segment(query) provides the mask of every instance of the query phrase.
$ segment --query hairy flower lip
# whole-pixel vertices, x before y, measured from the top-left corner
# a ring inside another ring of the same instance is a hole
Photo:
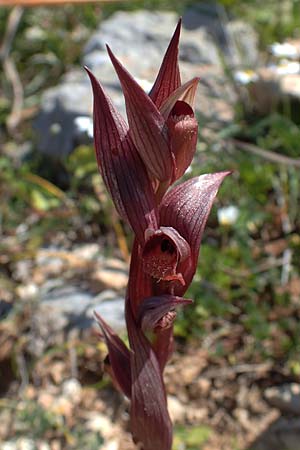
[[[142,258],[144,271],[156,279],[169,281],[174,280],[178,280],[181,284],[185,284],[182,274],[177,270],[181,263],[185,261],[191,254],[191,250],[189,245],[176,229],[169,227],[160,227],[158,230],[154,231],[150,229],[145,231],[146,241],[142,251]]]

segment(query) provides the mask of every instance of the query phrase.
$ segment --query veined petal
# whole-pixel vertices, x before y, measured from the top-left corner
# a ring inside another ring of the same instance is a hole
[[[134,319],[132,313],[129,300],[126,303],[126,319],[130,346],[132,350],[131,357],[131,374],[132,380],[131,403],[130,413],[131,419],[131,429],[135,443],[141,443],[144,450],[170,450],[172,443],[172,426],[167,408],[166,396],[159,364],[151,345]]]
[[[113,373],[113,377],[117,384],[126,396],[129,398],[131,397],[131,380],[130,357],[130,352],[122,340],[118,337],[107,323],[95,312],[95,316],[98,323],[104,336],[107,347],[108,347],[110,364]]]
[[[161,280],[171,281],[172,280],[177,280],[184,285],[185,283],[181,273],[179,271],[180,265],[190,257],[191,253],[190,247],[186,240],[181,236],[177,230],[170,226],[171,227],[160,227],[160,229],[155,231],[150,229],[146,230],[145,236],[146,240],[142,253],[142,258],[144,271],[152,277]]]
[[[144,243],[144,232],[149,226],[157,229],[157,215],[153,187],[144,165],[128,133],[128,126],[114,107],[109,97],[105,94],[101,85],[91,72],[86,68],[91,81],[94,97],[94,138],[96,154],[99,169],[105,184],[112,197],[117,210],[121,217],[128,221],[138,238],[140,243]]]
[[[199,77],[195,77],[181,86],[176,89],[165,101],[160,108],[160,111],[164,118],[167,119],[177,101],[183,101],[186,103],[194,110],[196,93],[199,81]]]
[[[132,139],[147,169],[153,177],[157,178],[160,182],[171,179],[173,175],[175,162],[174,157],[171,151],[169,142],[168,131],[163,117],[153,102],[141,87],[121,64],[111,51],[109,47],[107,47],[109,55],[120,80],[124,95],[129,126]]]
[[[151,276],[145,273],[143,266],[141,254],[142,254],[142,249],[136,238],[133,244],[130,267],[128,284],[126,297],[130,299],[131,308],[134,318],[136,318],[138,309],[140,303],[143,299],[152,295],[152,280]]]
[[[220,186],[225,177],[231,173],[230,171],[211,174],[207,174],[196,177],[176,186],[165,195],[160,206],[160,220],[162,225],[174,227],[189,244],[191,249],[191,254],[193,262],[193,270],[192,277],[196,269],[200,245],[204,229],[214,200]]]
[[[191,107],[185,101],[177,101],[170,113],[167,122],[170,137],[171,147],[174,154],[175,155],[176,165],[174,180],[179,179],[190,165],[194,156],[196,149],[198,134],[198,124]]]
[[[149,297],[144,299],[140,306],[139,310],[138,319],[144,332],[149,331],[155,331],[170,328],[175,320],[176,314],[175,308],[179,306],[185,306],[193,302],[191,299],[185,299],[181,297],[170,295],[160,295],[162,296]]]
[[[180,75],[178,63],[178,49],[181,27],[181,19],[180,19],[170,42],[166,52],[158,74],[153,86],[149,94],[149,95],[157,107],[160,108],[163,103],[170,95],[174,91],[181,85]]]

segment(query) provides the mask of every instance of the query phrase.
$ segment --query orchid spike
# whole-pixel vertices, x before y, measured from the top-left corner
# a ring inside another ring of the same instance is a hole
[[[201,242],[206,222],[221,183],[230,171],[201,175],[170,188],[173,183],[182,176],[192,161],[196,148],[198,125],[194,110],[198,77],[182,85],[178,65],[178,46],[181,24],[179,20],[151,92],[148,96],[108,48],[109,55],[120,80],[125,99],[128,125],[114,107],[99,82],[87,68],[94,94],[94,137],[96,154],[99,170],[120,216],[130,224],[135,236],[133,245],[125,304],[125,315],[130,349],[123,342],[103,320],[100,316],[96,316],[109,352],[109,371],[115,384],[130,400],[130,417],[133,440],[142,450],[172,450],[172,426],[168,412],[163,376],[165,366],[173,351],[173,325],[178,307],[188,305],[192,301],[182,298],[191,282],[196,270]]]

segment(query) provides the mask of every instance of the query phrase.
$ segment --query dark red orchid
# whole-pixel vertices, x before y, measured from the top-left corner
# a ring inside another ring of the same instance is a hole
[[[116,384],[131,401],[130,413],[133,438],[145,450],[170,450],[172,443],[172,427],[168,412],[162,373],[173,347],[173,325],[177,307],[189,304],[191,300],[182,298],[191,282],[196,270],[202,234],[215,197],[224,178],[229,172],[202,175],[170,188],[174,182],[181,177],[189,166],[196,150],[198,127],[194,112],[194,103],[198,81],[197,77],[182,85],[178,65],[178,45],[181,25],[179,21],[150,94],[146,94],[108,47],[108,52],[119,78],[125,97],[128,125],[119,114],[93,74],[86,68],[92,84],[94,99],[94,136],[96,155],[99,169],[108,190],[121,217],[129,223],[135,235],[132,253],[128,286],[125,304],[125,311],[130,349],[98,315],[97,319],[108,347],[110,363],[110,372]]]

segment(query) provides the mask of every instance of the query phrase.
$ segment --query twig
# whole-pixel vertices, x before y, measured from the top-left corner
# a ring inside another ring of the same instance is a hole
[[[28,372],[27,370],[26,361],[24,356],[22,352],[19,352],[17,355],[16,360],[20,376],[21,380],[21,383],[19,387],[19,392],[22,393],[27,386],[29,382]]]
[[[270,258],[260,263],[256,268],[252,269],[236,270],[226,267],[221,267],[221,270],[225,273],[232,276],[240,278],[248,277],[254,274],[260,274],[260,273],[269,271],[271,269],[282,266],[284,262],[283,263],[283,258],[278,259]]]
[[[4,36],[0,51],[0,59],[3,60],[8,57],[9,54],[11,49],[13,40],[16,34],[18,26],[24,10],[24,8],[18,6],[18,7],[13,8],[13,9],[10,14],[8,19],[7,26]]]
[[[257,155],[269,161],[277,163],[295,167],[300,168],[300,159],[293,158],[283,155],[267,150],[261,148],[255,145],[237,140],[238,139],[229,139],[224,142],[229,143],[234,146],[240,149]]]
[[[292,225],[290,220],[288,208],[288,202],[286,198],[285,193],[279,180],[278,182],[274,182],[277,195],[277,201],[279,206],[281,210],[281,218],[282,230],[285,236],[287,236],[291,233],[292,229]],[[283,254],[282,266],[281,277],[281,285],[284,286],[288,283],[291,270],[292,260],[293,253],[291,248],[286,248]]]
[[[202,374],[203,377],[208,378],[227,378],[233,375],[245,373],[257,373],[266,372],[270,370],[274,365],[270,362],[258,364],[239,364],[235,366],[231,367],[225,367],[212,369],[207,371]]]
[[[69,349],[69,353],[71,372],[71,377],[77,379],[78,379],[79,374],[78,373],[78,363],[76,349],[72,346],[70,346]]]
[[[293,253],[291,249],[290,248],[286,248],[283,255],[282,269],[281,274],[281,285],[284,286],[288,283],[292,267],[292,261]]]
[[[7,128],[12,133],[20,122],[24,96],[22,84],[14,62],[10,55],[11,47],[24,11],[24,7],[18,6],[14,7],[9,16],[6,30],[0,52],[0,58],[3,64],[3,67],[6,78],[10,81],[13,91],[13,97],[12,108],[7,120]]]

